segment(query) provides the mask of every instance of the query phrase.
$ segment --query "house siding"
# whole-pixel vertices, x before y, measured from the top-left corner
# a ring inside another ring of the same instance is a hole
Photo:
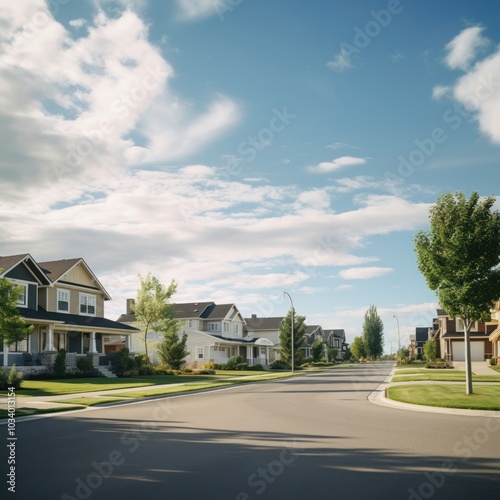
[[[82,264],[79,264],[72,269],[65,273],[63,277],[65,281],[86,286],[96,287],[96,284],[93,278],[88,272]]]

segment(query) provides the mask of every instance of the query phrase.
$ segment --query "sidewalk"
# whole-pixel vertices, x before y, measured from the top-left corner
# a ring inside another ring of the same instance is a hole
[[[46,396],[25,396],[16,397],[16,409],[33,409],[46,410],[52,408],[67,408],[71,406],[78,406],[77,403],[62,403],[59,401],[68,400],[72,400],[82,398],[117,397],[123,396],[126,397],[126,393],[142,391],[141,392],[153,391],[165,388],[169,388],[181,386],[197,385],[201,382],[197,380],[190,382],[181,382],[177,383],[123,388],[124,389],[113,389],[60,395]],[[234,377],[207,381],[207,383],[215,382],[222,382],[240,380],[247,380],[251,382],[255,381],[262,377],[269,375],[266,371],[265,373],[248,376]],[[0,396],[0,409],[7,410],[7,402],[8,398],[5,396]],[[139,400],[145,400],[146,396],[142,398],[130,398],[130,401]],[[152,396],[161,397],[169,396],[167,394],[162,396],[153,394]],[[0,425],[2,421],[0,418]]]

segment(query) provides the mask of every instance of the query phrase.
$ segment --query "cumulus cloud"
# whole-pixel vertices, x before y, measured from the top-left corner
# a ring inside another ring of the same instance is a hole
[[[223,14],[226,9],[229,10],[235,9],[225,0],[177,0],[177,5],[180,18],[186,20],[196,20],[208,17],[217,14]]]
[[[343,156],[328,162],[322,162],[314,166],[310,166],[306,169],[310,172],[315,173],[328,173],[352,166],[361,165],[366,163],[366,159],[357,157],[347,156]]]
[[[475,58],[479,49],[488,45],[488,41],[482,34],[484,28],[476,26],[465,29],[446,45],[447,54],[445,58],[446,64],[452,69],[458,69],[467,70]]]
[[[469,111],[476,120],[481,131],[494,143],[500,143],[500,47],[480,60],[476,58],[478,48],[484,46],[486,42],[482,36],[482,28],[477,27],[466,29],[449,43],[450,52],[446,61],[450,68],[459,68],[464,70],[464,74],[449,87],[449,95],[457,102]],[[474,58],[475,64],[471,64]]]
[[[342,72],[346,70],[354,67],[354,65],[352,64],[349,51],[345,48],[341,48],[339,52],[331,61],[327,62],[327,67],[334,70],[338,72]]]
[[[438,100],[445,96],[449,91],[450,89],[448,86],[438,85],[433,88],[432,95],[433,99]]]
[[[0,27],[4,40],[0,57],[0,134],[5,141],[0,164],[3,174],[0,185],[5,196],[31,198],[39,188],[55,189],[71,198],[76,183],[99,186],[106,183],[120,171],[136,164],[182,159],[205,145],[238,119],[239,113],[236,105],[227,96],[217,94],[199,112],[170,90],[169,83],[174,76],[174,69],[148,40],[148,28],[137,13],[127,10],[109,17],[101,10],[88,25],[86,35],[76,38],[54,19],[45,1],[11,2],[2,9]],[[23,185],[22,192],[12,186]],[[72,24],[82,25],[81,19]]]

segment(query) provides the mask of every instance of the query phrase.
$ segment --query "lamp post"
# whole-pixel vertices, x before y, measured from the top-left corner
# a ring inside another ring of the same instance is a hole
[[[401,347],[400,342],[400,333],[399,320],[398,318],[394,313],[393,318],[395,318],[397,322],[398,332],[398,356],[400,356],[400,351]]]
[[[292,359],[291,361],[291,365],[292,375],[294,372],[294,308],[292,299],[289,293],[287,292],[283,292],[289,299],[291,303],[291,355]]]

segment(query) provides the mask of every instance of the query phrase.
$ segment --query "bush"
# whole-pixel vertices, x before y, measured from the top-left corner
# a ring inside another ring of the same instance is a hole
[[[164,365],[157,365],[153,367],[153,375],[172,375],[175,373],[174,372]]]
[[[62,378],[65,376],[66,368],[66,350],[62,349],[60,349],[57,354],[54,362],[53,369],[54,372],[57,378]]]
[[[238,370],[243,371],[248,370],[249,366],[248,363],[244,362],[245,363],[240,363],[236,365],[236,370]]]
[[[152,375],[155,373],[154,370],[153,366],[149,364],[144,364],[139,366],[138,371],[139,375]]]
[[[109,358],[111,362],[112,369],[117,376],[133,376],[131,375],[124,375],[125,372],[137,371],[138,375],[136,360],[129,356],[129,350],[126,348],[109,354]]]
[[[134,357],[135,361],[138,368],[140,368],[143,366],[147,365],[151,365],[151,362],[149,358],[146,354],[141,354]]]
[[[7,384],[8,378],[9,372],[3,369],[0,369],[0,389],[4,390],[7,389]]]
[[[180,370],[180,372],[184,374],[191,374],[193,373],[193,369],[188,367],[186,367]]]
[[[490,360],[490,365],[492,366],[496,366],[497,364],[497,359],[496,357],[492,357]]]
[[[92,371],[94,367],[93,366],[92,362],[88,357],[83,357],[78,359],[77,364],[77,368],[83,372],[85,372]]]
[[[215,375],[216,373],[216,371],[212,369],[195,369],[193,373],[197,375]]]
[[[139,371],[136,369],[130,369],[132,370],[127,370],[123,372],[122,371],[121,377],[134,377],[139,375]]]
[[[217,364],[211,361],[207,362],[206,361],[203,365],[203,369],[206,369],[213,370],[217,369]]]
[[[229,359],[222,369],[227,370],[238,370],[237,366],[243,363],[244,361],[242,357],[238,356],[239,357],[231,358]]]
[[[289,363],[288,363],[284,360],[278,359],[271,363],[270,368],[274,370],[288,370],[291,368]]]
[[[247,370],[260,371],[265,371],[265,369],[262,364],[259,363],[252,366],[248,366]]]
[[[23,378],[23,373],[17,371],[16,366],[17,365],[13,364],[8,374],[7,379],[7,387],[13,387],[18,390],[21,386]]]

